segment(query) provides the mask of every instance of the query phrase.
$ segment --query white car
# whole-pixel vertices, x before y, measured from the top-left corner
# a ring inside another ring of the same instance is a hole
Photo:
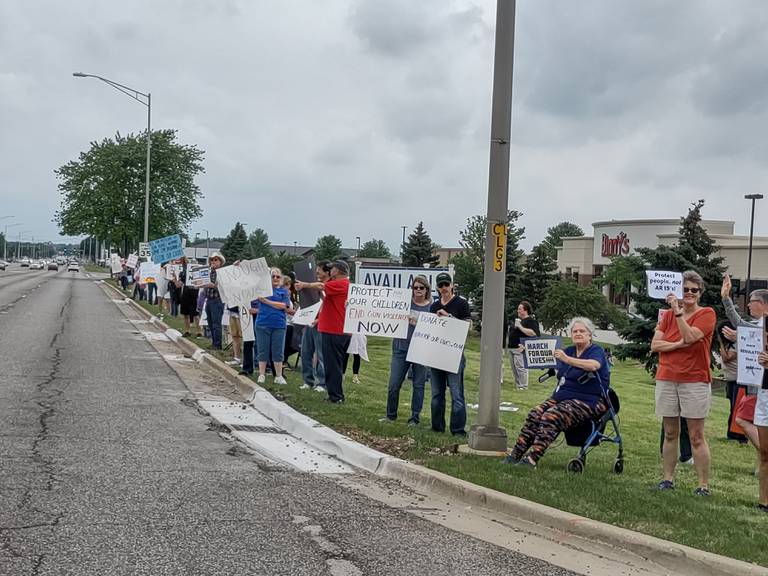
[[[44,261],[38,260],[36,261],[32,261],[30,265],[29,266],[30,270],[43,270],[45,267]]]
[[[79,272],[80,270],[78,262],[74,261],[70,261],[67,267],[67,272]]]
[[[2,260],[0,260],[0,270],[2,270],[4,271],[8,265],[8,264],[6,261]]]

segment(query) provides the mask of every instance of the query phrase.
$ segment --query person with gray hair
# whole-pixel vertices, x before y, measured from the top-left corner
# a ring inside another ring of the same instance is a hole
[[[568,324],[568,332],[574,344],[564,349],[556,349],[558,385],[551,397],[531,410],[527,417],[514,447],[505,459],[506,463],[535,467],[548,448],[561,432],[598,417],[608,409],[604,399],[604,392],[610,384],[610,367],[603,348],[593,343],[594,325],[588,318],[576,317]]]
[[[716,323],[716,314],[712,308],[698,305],[704,289],[704,281],[696,271],[688,270],[683,273],[683,298],[681,303],[675,294],[669,293],[665,299],[670,308],[664,311],[656,327],[651,344],[651,351],[658,353],[655,395],[656,415],[663,420],[664,438],[662,451],[663,477],[658,484],[658,490],[674,489],[674,475],[678,457],[678,444],[682,417],[687,423],[699,486],[693,491],[696,496],[709,496],[710,450],[704,435],[704,425],[710,409],[711,397],[710,349]]]

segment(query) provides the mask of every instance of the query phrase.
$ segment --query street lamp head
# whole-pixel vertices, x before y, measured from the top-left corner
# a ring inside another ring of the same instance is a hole
[[[88,76],[88,75],[81,72],[74,72],[72,75],[75,77],[83,77],[83,78]]]
[[[762,199],[765,197],[761,194],[758,193],[754,194],[749,194],[744,196],[746,200],[747,199],[752,200],[757,200]]]

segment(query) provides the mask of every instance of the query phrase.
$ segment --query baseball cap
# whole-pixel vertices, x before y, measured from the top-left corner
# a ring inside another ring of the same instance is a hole
[[[436,285],[438,285],[445,282],[452,283],[452,279],[450,275],[449,274],[445,272],[441,272],[436,276],[435,281]]]
[[[331,266],[332,268],[336,268],[345,275],[349,273],[349,268],[348,263],[342,260],[337,260],[333,262],[332,262]]]

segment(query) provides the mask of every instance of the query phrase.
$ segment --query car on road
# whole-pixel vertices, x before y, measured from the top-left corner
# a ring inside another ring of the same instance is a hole
[[[30,267],[30,260],[27,258],[22,258],[20,262],[20,266],[23,267]]]
[[[45,268],[44,263],[43,261],[39,260],[37,261],[33,261],[29,266],[30,270],[42,270]]]
[[[47,266],[47,270],[52,271],[50,270],[57,271],[59,270],[58,264],[56,262],[52,261],[50,262],[49,262]]]
[[[67,272],[80,272],[79,263],[75,261],[70,261],[67,267]]]
[[[8,265],[8,264],[6,261],[2,260],[0,260],[0,270],[2,270],[4,271]]]

